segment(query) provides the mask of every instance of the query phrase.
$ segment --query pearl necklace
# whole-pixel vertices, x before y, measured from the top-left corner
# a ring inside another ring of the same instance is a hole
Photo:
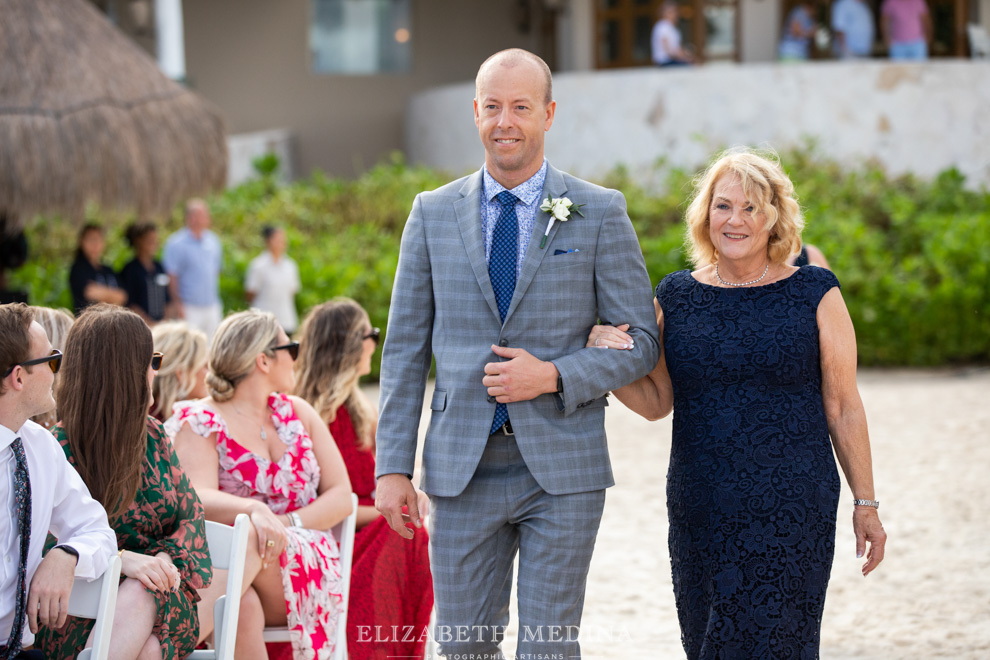
[[[715,273],[716,277],[721,284],[732,287],[741,287],[755,284],[763,280],[766,276],[769,270],[769,261],[762,275],[758,278],[749,282],[737,283],[727,282],[720,277],[718,264],[716,261],[715,268]]]

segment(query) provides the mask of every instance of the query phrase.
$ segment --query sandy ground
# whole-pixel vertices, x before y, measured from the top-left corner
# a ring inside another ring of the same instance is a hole
[[[860,574],[851,523],[851,494],[843,483],[835,557],[823,622],[821,657],[826,660],[873,658],[990,658],[990,368],[954,371],[861,371],[859,382],[870,425],[877,496],[882,503],[880,514],[889,536],[886,558],[878,570],[865,579]],[[589,578],[582,634],[582,653],[587,660],[617,660],[683,658],[670,577],[664,477],[667,469],[671,430],[670,418],[651,424],[614,402],[607,410],[606,425],[617,486],[610,489]],[[512,626],[503,647],[511,659],[517,634]]]

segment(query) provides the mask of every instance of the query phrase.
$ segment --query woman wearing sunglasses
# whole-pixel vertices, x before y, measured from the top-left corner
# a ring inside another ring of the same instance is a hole
[[[73,325],[65,342],[65,361],[55,393],[61,420],[53,433],[94,497],[106,508],[111,526],[116,532],[124,580],[120,583],[113,623],[111,658],[184,658],[196,646],[199,628],[196,607],[197,591],[211,583],[211,565],[206,544],[203,508],[182,469],[159,422],[146,414],[151,402],[151,382],[163,356],[153,352],[151,332],[137,314],[114,305],[100,304],[88,308]],[[75,658],[88,643],[94,621],[70,617],[60,629],[43,629],[36,642],[48,659]],[[50,363],[54,371],[58,366],[58,360]]]
[[[236,514],[247,513],[252,521],[235,652],[237,659],[268,658],[262,635],[264,625],[289,625],[295,658],[330,657],[338,616],[342,609],[338,544],[328,530],[349,515],[351,488],[341,456],[322,419],[306,401],[281,393],[293,390],[294,381],[293,363],[300,345],[290,341],[272,314],[253,310],[230,315],[218,328],[211,345],[207,381],[210,397],[176,405],[166,427],[211,520],[232,525]],[[205,633],[212,627],[212,603],[223,591],[221,582],[205,594],[199,611]]]
[[[433,605],[433,591],[428,552],[428,535],[419,532],[409,541],[395,534],[374,506],[376,412],[359,388],[359,377],[371,373],[371,361],[379,339],[379,330],[371,326],[367,313],[359,304],[349,298],[339,298],[314,307],[304,320],[301,331],[302,351],[296,366],[297,378],[296,393],[313,405],[329,428],[345,462],[352,487],[358,496],[357,525],[347,623],[349,657],[353,660],[368,660],[387,657],[420,658],[424,655],[425,635]],[[381,635],[375,640],[366,633],[378,626],[383,630],[414,631],[411,635]],[[426,515],[429,499],[420,492],[419,511]]]

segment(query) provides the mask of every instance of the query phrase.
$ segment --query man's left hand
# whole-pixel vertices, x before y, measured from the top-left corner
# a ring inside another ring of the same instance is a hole
[[[505,403],[530,400],[546,393],[556,392],[557,386],[558,370],[552,362],[541,361],[523,349],[492,345],[492,351],[497,355],[508,360],[504,362],[491,362],[486,365],[483,383],[488,389],[489,395],[494,396],[499,403]]]
[[[32,579],[27,601],[28,626],[33,634],[37,634],[40,624],[50,628],[60,628],[65,624],[69,599],[73,583],[76,557],[55,547],[43,559]]]

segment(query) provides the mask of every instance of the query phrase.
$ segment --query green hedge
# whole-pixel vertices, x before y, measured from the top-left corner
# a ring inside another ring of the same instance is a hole
[[[989,361],[990,354],[990,193],[965,190],[961,174],[950,169],[928,183],[912,177],[890,178],[876,165],[844,167],[816,156],[812,147],[781,156],[793,179],[807,218],[806,240],[822,248],[838,276],[857,331],[860,362],[865,365],[938,365]],[[215,228],[226,249],[220,289],[227,311],[245,308],[242,284],[248,261],[263,249],[259,229],[269,222],[287,227],[290,253],[299,263],[303,289],[297,300],[301,312],[332,296],[347,295],[359,300],[369,311],[373,324],[385,328],[401,232],[415,193],[440,186],[452,177],[426,168],[407,166],[398,155],[354,180],[333,179],[319,173],[291,185],[277,185],[269,175],[209,199]],[[618,168],[603,183],[624,191],[654,284],[671,271],[686,267],[681,220],[694,173],[659,165],[656,174],[665,183],[649,190],[634,183],[628,172]],[[76,232],[57,219],[39,219],[28,232],[31,262],[10,276],[10,285],[27,289],[33,303],[68,307],[67,275]],[[130,257],[121,234],[122,218],[110,218],[107,260],[119,267]],[[178,210],[163,226],[162,238],[182,224]]]

